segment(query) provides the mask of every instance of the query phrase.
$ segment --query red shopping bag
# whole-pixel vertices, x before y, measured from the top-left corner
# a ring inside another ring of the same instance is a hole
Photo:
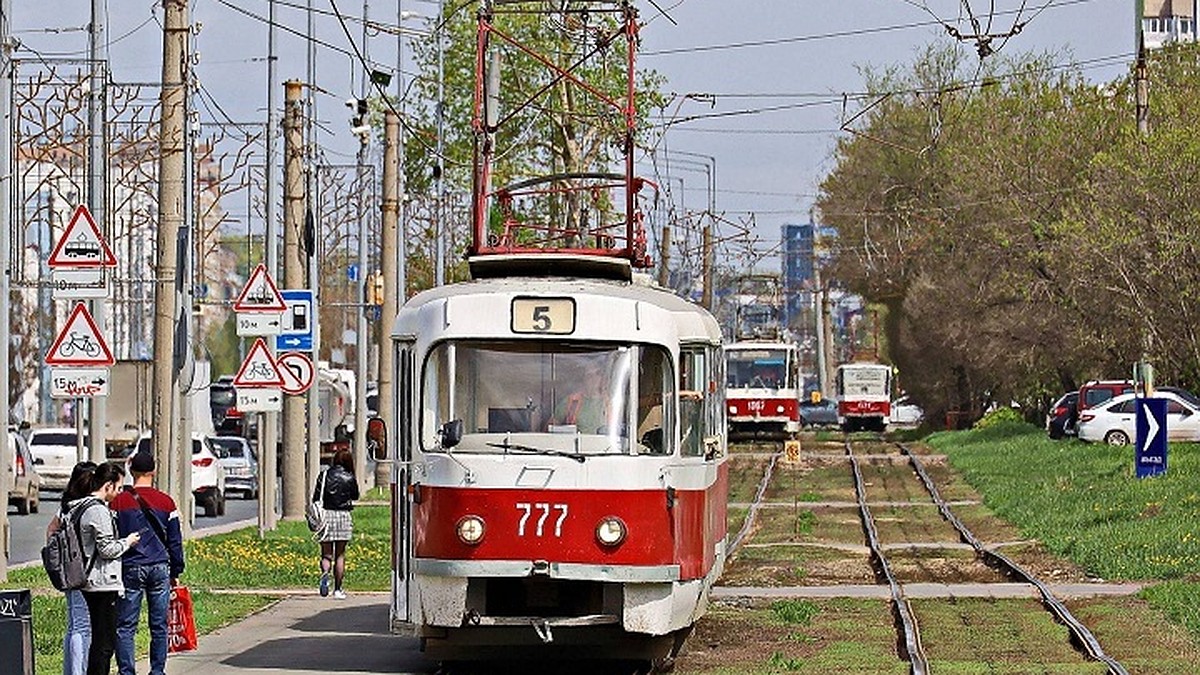
[[[189,651],[197,649],[198,643],[195,625],[192,599],[188,587],[181,585],[172,587],[171,592],[168,613],[168,649],[169,653]]]

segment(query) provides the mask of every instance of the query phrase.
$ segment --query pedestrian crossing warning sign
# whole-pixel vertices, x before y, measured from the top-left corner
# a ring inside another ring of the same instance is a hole
[[[81,268],[112,267],[116,265],[115,257],[105,241],[90,212],[85,205],[80,205],[76,209],[66,229],[58,241],[47,262],[47,266],[54,269],[65,268]]]
[[[233,381],[235,387],[279,388],[285,384],[283,377],[264,340],[260,336],[254,343],[250,349]]]
[[[238,297],[233,307],[235,312],[270,312],[279,313],[286,310],[287,306],[278,288],[264,264],[260,263],[253,271]]]
[[[112,366],[115,362],[113,355],[92,317],[83,303],[77,303],[52,345],[45,359],[45,364],[53,366]]]

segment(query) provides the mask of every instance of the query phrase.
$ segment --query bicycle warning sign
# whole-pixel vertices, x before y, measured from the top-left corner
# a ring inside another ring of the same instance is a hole
[[[45,364],[53,366],[112,366],[115,362],[113,355],[92,317],[83,303],[77,303],[57,336],[45,358]]]
[[[272,357],[265,341],[260,337],[254,342],[233,381],[235,387],[279,388],[285,384],[284,380],[275,361]]]

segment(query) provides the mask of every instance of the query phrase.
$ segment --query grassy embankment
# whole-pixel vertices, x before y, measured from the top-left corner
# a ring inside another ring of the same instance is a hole
[[[315,589],[318,578],[319,547],[303,522],[281,522],[278,529],[259,540],[256,527],[185,542],[187,569],[181,580],[192,589],[198,633],[203,635],[267,607],[278,598],[269,591],[276,589]],[[347,556],[347,587],[348,592],[388,590],[390,573],[389,509],[383,505],[357,508],[353,514],[356,531]],[[62,639],[65,627],[65,603],[62,594],[51,588],[40,566],[14,571],[0,588],[31,588],[34,592],[33,620],[36,670],[40,675],[62,672]],[[138,651],[143,657],[148,651],[148,633],[143,626],[138,635]],[[219,593],[224,590],[258,590],[258,593]]]
[[[1143,591],[1140,596],[1200,639],[1200,444],[1171,444],[1169,452],[1169,470],[1166,476],[1139,480],[1133,473],[1133,449],[1071,441],[1051,441],[1040,428],[1010,423],[983,430],[937,433],[925,439],[930,446],[947,454],[952,465],[983,495],[986,505],[999,516],[1015,524],[1025,536],[1040,540],[1053,552],[1075,562],[1100,579],[1161,582]]]

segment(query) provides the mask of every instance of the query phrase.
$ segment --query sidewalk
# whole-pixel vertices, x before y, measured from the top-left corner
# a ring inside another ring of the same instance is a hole
[[[198,651],[169,655],[166,671],[169,675],[195,674],[200,675],[254,672],[287,674],[336,673],[395,673],[414,674],[435,672],[436,664],[423,658],[415,638],[390,634],[388,627],[388,596],[384,594],[355,594],[342,601],[312,595],[285,597],[271,607],[240,622],[200,637]],[[141,660],[137,672],[148,672],[148,660]]]

